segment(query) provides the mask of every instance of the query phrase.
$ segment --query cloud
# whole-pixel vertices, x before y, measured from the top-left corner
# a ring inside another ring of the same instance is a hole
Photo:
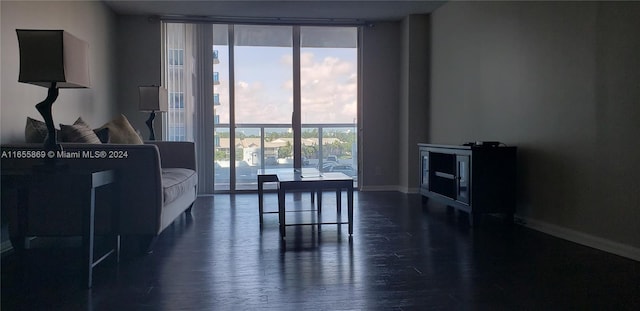
[[[259,82],[253,82],[249,83],[244,81],[238,81],[236,89],[236,103],[235,110],[237,123],[290,123],[292,107],[289,105],[284,105],[281,96],[270,90],[273,89],[273,83]]]
[[[302,118],[302,123],[351,123],[356,117],[357,87],[356,64],[336,57],[326,57],[317,60],[313,53],[302,53],[301,58]]]
[[[355,60],[351,61],[332,56],[318,58],[314,53],[305,52],[301,54],[301,81],[302,123],[352,123],[357,116],[357,68]],[[293,81],[289,79],[277,80],[277,73],[255,73],[251,78],[261,79],[257,81],[237,81],[235,90],[236,102],[236,123],[290,123],[293,99]],[[220,115],[221,122],[225,123],[229,121],[228,102],[224,101],[225,96],[221,95],[222,106],[216,106],[216,113]],[[278,69],[284,72],[291,69],[293,62],[291,54],[284,54],[279,58]],[[228,91],[228,82],[221,77],[221,84],[216,86],[215,91],[220,93]]]

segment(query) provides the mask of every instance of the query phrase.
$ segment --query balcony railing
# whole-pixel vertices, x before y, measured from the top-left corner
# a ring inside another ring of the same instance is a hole
[[[215,162],[215,192],[224,192],[234,190],[257,190],[257,171],[261,169],[282,168],[293,168],[293,137],[290,131],[291,125],[283,124],[236,124],[235,129],[236,134],[235,142],[231,142],[229,136],[229,124],[216,124],[215,129],[216,133]],[[357,136],[356,125],[352,123],[345,124],[302,124],[302,166],[316,168],[322,171],[329,171],[342,172],[353,177],[356,187],[358,178],[357,155]],[[235,187],[232,188],[231,171],[235,169]],[[235,147],[235,161],[231,161],[231,146]]]

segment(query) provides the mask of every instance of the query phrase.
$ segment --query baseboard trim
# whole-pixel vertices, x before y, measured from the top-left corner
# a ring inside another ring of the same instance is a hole
[[[406,192],[404,193],[411,194],[415,194],[419,193],[419,188],[405,188]]]
[[[373,192],[392,191],[403,192],[400,190],[402,190],[400,186],[394,185],[382,185],[378,186],[359,186],[359,191],[366,192],[368,191]]]
[[[398,186],[398,191],[399,191],[405,194],[415,194],[419,193],[419,188],[413,188],[402,186]]]
[[[580,244],[617,255],[637,261],[640,261],[640,248],[635,247],[591,235],[544,222],[528,218],[516,216],[516,221],[527,227],[556,237]]]

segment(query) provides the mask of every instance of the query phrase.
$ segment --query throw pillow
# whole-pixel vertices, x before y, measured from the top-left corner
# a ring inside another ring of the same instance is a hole
[[[25,142],[30,143],[43,143],[48,133],[48,131],[45,123],[41,121],[28,117],[27,118],[25,129]]]
[[[120,116],[108,122],[98,129],[108,128],[109,134],[109,143],[122,144],[143,144],[142,139],[138,135],[125,116],[121,114]]]
[[[99,129],[95,129],[93,130],[102,143],[108,143],[109,141],[109,128],[101,128]]]
[[[65,142],[86,143],[100,144],[101,142],[96,134],[89,126],[86,122],[79,117],[74,123],[73,125],[68,125],[60,124],[61,141]]]

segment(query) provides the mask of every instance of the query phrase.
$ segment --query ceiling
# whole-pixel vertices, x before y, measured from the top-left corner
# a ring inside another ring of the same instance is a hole
[[[117,0],[105,0],[106,4],[119,15],[146,15],[187,17],[205,19],[227,18],[240,20],[257,18],[283,20],[314,20],[351,21],[368,22],[388,20],[399,20],[410,14],[417,14],[430,13],[445,1],[410,1],[398,0],[394,1],[338,0],[273,1],[265,0],[242,1],[238,0],[230,1],[210,0],[188,1],[181,1],[159,0],[155,1]]]

